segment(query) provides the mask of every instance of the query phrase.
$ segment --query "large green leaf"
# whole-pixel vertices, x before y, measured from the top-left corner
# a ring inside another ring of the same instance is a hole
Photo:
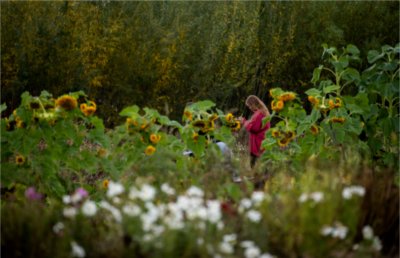
[[[132,117],[134,118],[138,116],[139,108],[137,105],[132,105],[134,106],[130,106],[123,109],[119,114],[121,116],[125,116]]]

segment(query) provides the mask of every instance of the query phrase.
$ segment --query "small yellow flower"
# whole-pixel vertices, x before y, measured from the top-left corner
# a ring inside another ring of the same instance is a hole
[[[60,97],[55,101],[56,106],[59,107],[60,107],[66,110],[72,110],[76,108],[78,104],[77,100],[73,97],[68,95],[64,95]]]
[[[198,133],[194,132],[196,133],[193,133],[192,139],[196,142],[198,141],[198,137],[199,137]]]
[[[310,129],[312,134],[315,135],[317,135],[319,133],[319,129],[318,126],[314,125],[312,125]]]
[[[19,128],[24,128],[25,126],[24,122],[18,118],[17,120],[16,118],[16,127]]]
[[[228,113],[225,118],[226,121],[229,122],[233,120],[233,118],[234,118],[232,113]]]
[[[23,165],[25,163],[26,159],[23,155],[17,154],[15,158],[15,161],[17,165]]]
[[[145,153],[145,154],[149,156],[153,154],[156,150],[156,148],[150,145],[147,147],[146,146]]]
[[[151,134],[150,137],[150,141],[155,144],[159,142],[161,138],[161,136],[156,134]]]
[[[109,181],[110,180],[107,179],[103,180],[102,185],[103,187],[107,189],[109,185]]]

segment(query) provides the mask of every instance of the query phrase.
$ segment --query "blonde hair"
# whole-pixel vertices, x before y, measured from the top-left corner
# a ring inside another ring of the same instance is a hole
[[[264,115],[269,116],[270,114],[269,110],[268,109],[262,100],[257,97],[258,96],[253,95],[249,95],[247,99],[246,100],[245,104],[250,107],[251,106],[255,107],[256,109],[261,111]]]

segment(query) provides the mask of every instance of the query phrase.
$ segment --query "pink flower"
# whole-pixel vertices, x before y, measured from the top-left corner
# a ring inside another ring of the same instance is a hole
[[[43,195],[37,192],[36,191],[34,187],[31,187],[27,188],[25,192],[25,196],[27,199],[34,200],[38,200],[42,199]]]

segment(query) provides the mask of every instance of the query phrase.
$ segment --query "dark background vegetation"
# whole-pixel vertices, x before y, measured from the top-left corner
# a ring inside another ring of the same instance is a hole
[[[239,113],[245,112],[244,101],[248,94],[258,95],[269,104],[268,90],[274,86],[302,93],[309,87],[313,69],[321,63],[322,43],[339,47],[354,43],[361,51],[361,56],[366,56],[368,50],[377,49],[384,44],[395,45],[399,40],[399,1],[393,1],[287,2],[264,1],[170,2],[122,2],[104,1],[88,2],[52,1],[45,2],[7,1],[1,3],[1,102],[7,104],[9,113],[19,105],[21,92],[27,91],[36,96],[44,89],[57,96],[72,91],[83,90],[99,105],[98,114],[110,127],[118,121],[118,112],[124,107],[135,104],[155,108],[174,119],[180,120],[186,102],[209,99],[217,103],[218,107],[225,110],[237,108]],[[367,64],[359,63],[357,68],[362,70]]]

